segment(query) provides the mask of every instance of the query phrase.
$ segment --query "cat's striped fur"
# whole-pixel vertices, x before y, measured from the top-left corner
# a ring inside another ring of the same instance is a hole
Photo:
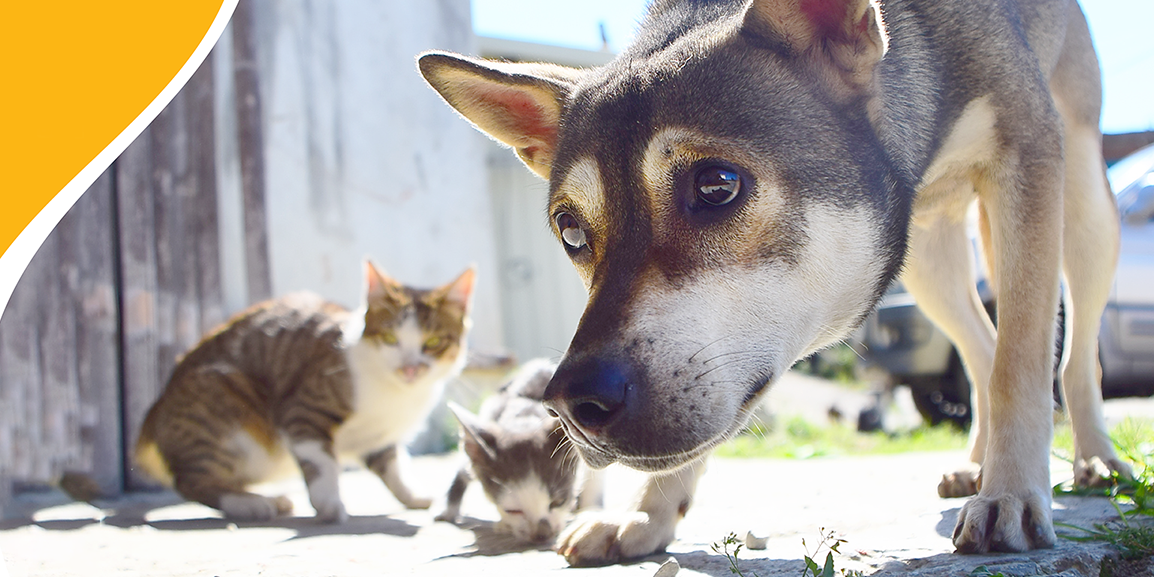
[[[414,495],[401,479],[399,468],[405,457],[403,442],[424,420],[440,396],[444,382],[459,373],[464,363],[474,273],[471,268],[451,283],[433,290],[417,290],[391,280],[366,261],[365,299],[362,308],[352,312],[312,294],[296,294],[261,303],[235,316],[180,359],[165,390],[146,416],[136,448],[136,462],[155,478],[173,486],[183,497],[221,510],[230,518],[264,520],[290,512],[290,501],[249,493],[247,486],[292,472],[294,458],[307,483],[310,499],[320,519],[339,522],[347,517],[337,489],[338,460],[357,460],[378,474],[400,502],[411,508],[427,508],[431,500]]]

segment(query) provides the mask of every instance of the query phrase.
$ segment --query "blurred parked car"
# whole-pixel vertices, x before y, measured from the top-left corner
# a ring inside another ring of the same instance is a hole
[[[1103,317],[1099,340],[1099,352],[1103,373],[1103,394],[1106,398],[1124,396],[1148,396],[1154,394],[1154,144],[1132,154],[1108,169],[1108,178],[1117,198],[1121,221],[1121,251],[1113,288]],[[959,357],[949,340],[918,310],[913,298],[899,283],[895,283],[863,326],[853,344],[869,363],[889,373],[892,383],[909,385],[919,411],[932,425],[949,420],[965,427],[970,420],[969,385]],[[988,311],[993,315],[994,299],[982,274],[975,281]]]

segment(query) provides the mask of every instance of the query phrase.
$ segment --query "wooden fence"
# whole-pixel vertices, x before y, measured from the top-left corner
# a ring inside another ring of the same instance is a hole
[[[218,223],[214,79],[214,58],[211,54],[173,101],[83,195],[44,242],[20,280],[0,321],[0,512],[22,486],[52,483],[67,469],[90,474],[108,495],[149,484],[131,470],[128,455],[147,408],[162,389],[178,355],[196,342],[204,332],[224,320]],[[263,203],[259,96],[250,40],[249,2],[240,3],[231,29],[236,46],[233,70],[236,79],[242,179],[246,220],[245,254],[250,299],[267,296],[269,286]]]

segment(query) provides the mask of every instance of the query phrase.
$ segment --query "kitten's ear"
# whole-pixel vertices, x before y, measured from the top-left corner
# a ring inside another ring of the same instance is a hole
[[[388,297],[401,290],[401,284],[389,277],[378,269],[370,260],[366,258],[364,264],[365,294],[369,300]]]
[[[446,300],[457,304],[467,311],[470,310],[475,283],[476,271],[476,266],[470,266],[456,279],[441,289],[444,293],[439,296]]]
[[[497,457],[495,447],[495,437],[482,420],[471,412],[452,401],[448,401],[447,406],[453,413],[461,425],[465,452],[471,460],[476,461],[484,459],[495,461]]]

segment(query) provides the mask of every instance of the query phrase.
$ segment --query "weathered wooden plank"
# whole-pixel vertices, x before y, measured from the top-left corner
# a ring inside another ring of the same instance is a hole
[[[76,343],[77,321],[73,305],[73,289],[78,279],[74,214],[69,219],[70,210],[49,236],[53,238],[51,245],[54,252],[45,252],[46,280],[40,287],[38,308],[41,314],[40,348],[42,403],[37,409],[41,412],[42,442],[38,447],[36,479],[56,479],[64,469],[80,467],[79,414],[79,387],[77,373]]]
[[[120,406],[120,351],[119,306],[116,290],[113,169],[109,167],[77,202],[57,227],[61,235],[61,262],[66,268],[71,301],[68,305],[75,320],[75,353],[78,405],[76,432],[78,436],[78,455],[71,467],[90,474],[105,494],[117,494],[122,488],[122,447]],[[71,254],[63,250],[68,246]]]
[[[238,136],[244,209],[247,280],[249,303],[269,298],[272,293],[265,200],[265,177],[261,95],[259,80],[257,41],[253,14],[254,8],[252,0],[240,0],[231,20],[233,32],[233,56],[237,109]]]
[[[122,397],[124,454],[130,456],[145,414],[158,393],[158,350],[156,336],[158,332],[157,261],[154,220],[155,208],[151,174],[152,128],[144,130],[116,161],[116,196],[119,230],[122,319]],[[131,463],[126,463],[125,483],[130,489],[153,486],[143,475],[132,472]]]
[[[3,446],[3,458],[0,463],[5,468],[2,477],[6,493],[13,480],[31,478],[35,467],[32,461],[36,453],[29,449],[39,438],[39,412],[29,408],[39,404],[40,365],[39,360],[39,332],[37,302],[38,286],[43,280],[42,247],[33,258],[16,286],[0,321],[0,350],[3,356],[0,365],[0,378],[4,379],[0,392],[4,400],[4,419],[0,423],[0,440]]]
[[[220,258],[218,214],[215,133],[214,56],[210,54],[183,90],[188,100],[186,111],[190,137],[190,172],[194,194],[191,202],[186,207],[192,217],[192,235],[194,239],[196,291],[199,305],[199,332],[204,333],[219,325],[225,318]]]

